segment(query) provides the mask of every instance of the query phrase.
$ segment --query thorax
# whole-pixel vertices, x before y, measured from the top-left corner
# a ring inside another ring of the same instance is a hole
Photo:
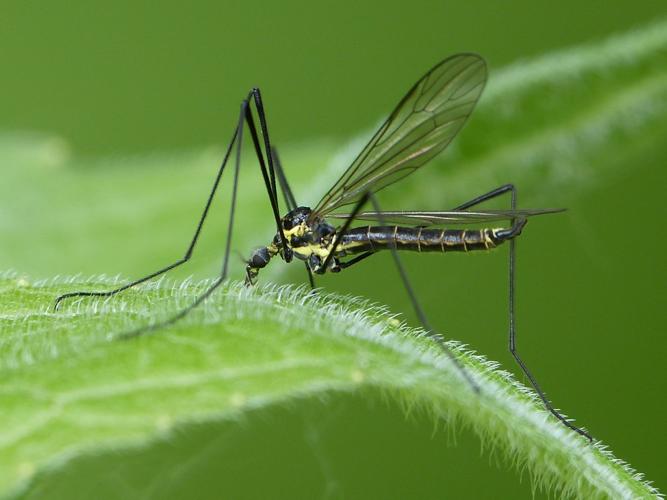
[[[281,222],[281,230],[283,234],[285,243],[296,257],[302,260],[308,260],[314,255],[322,259],[328,256],[335,240],[336,228],[324,220],[319,218],[310,219],[312,211],[306,207],[298,207],[284,216]],[[277,233],[273,244],[281,244],[282,240]]]

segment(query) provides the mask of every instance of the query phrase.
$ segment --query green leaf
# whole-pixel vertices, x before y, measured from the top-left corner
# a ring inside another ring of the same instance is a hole
[[[109,300],[77,300],[57,313],[51,312],[54,294],[84,288],[107,288],[111,283],[30,284],[23,278],[8,278],[0,283],[5,311],[2,318],[0,448],[0,491],[38,498],[56,491],[58,497],[76,497],[98,484],[110,486],[122,476],[128,490],[111,488],[102,492],[105,498],[122,497],[130,491],[136,496],[168,497],[172,487],[186,488],[197,474],[186,470],[174,476],[185,457],[173,450],[160,460],[151,451],[171,442],[178,452],[219,438],[219,447],[235,436],[235,426],[227,426],[226,435],[216,437],[214,423],[236,420],[259,409],[339,393],[382,394],[411,411],[426,412],[434,421],[464,422],[519,466],[529,468],[539,487],[586,497],[637,497],[653,491],[599,445],[593,446],[548,416],[532,393],[487,361],[451,341],[449,345],[482,388],[479,397],[467,385],[437,344],[401,324],[383,309],[353,297],[314,295],[299,289],[274,286],[255,291],[233,283],[177,326],[133,341],[110,340],[110,332],[120,332],[168,314],[190,303],[210,282],[149,287]],[[143,463],[139,477],[130,472],[138,460],[126,459],[127,449],[153,457],[150,464]],[[234,465],[234,457],[226,456],[215,464],[223,470]],[[208,488],[234,487],[213,479]],[[201,450],[194,454],[195,462],[204,461]],[[95,469],[93,479],[82,472]],[[244,485],[245,490],[256,491],[254,485]]]

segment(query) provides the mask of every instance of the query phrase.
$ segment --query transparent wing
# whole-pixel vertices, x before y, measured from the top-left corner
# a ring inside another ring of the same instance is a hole
[[[343,175],[322,199],[313,211],[313,217],[326,215],[336,208],[355,202],[367,191],[375,192],[415,171],[443,150],[451,141],[462,127],[479,99],[487,78],[486,64],[482,58],[475,54],[458,54],[445,59],[433,68],[417,82],[402,100]]]
[[[361,212],[354,219],[410,226],[424,226],[451,224],[471,224],[510,220],[516,218],[525,218],[538,215],[561,212],[565,209],[530,209],[526,210],[487,210],[478,212],[468,211],[403,211]],[[350,214],[335,213],[326,216],[331,219],[348,219]]]

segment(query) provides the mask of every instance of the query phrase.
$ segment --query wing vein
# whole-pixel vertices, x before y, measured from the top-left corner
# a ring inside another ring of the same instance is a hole
[[[366,192],[376,192],[417,170],[444,149],[462,128],[482,93],[487,77],[485,61],[477,54],[458,54],[445,59],[429,71],[413,86],[340,178],[315,207],[312,217],[324,216],[338,208],[355,202]]]

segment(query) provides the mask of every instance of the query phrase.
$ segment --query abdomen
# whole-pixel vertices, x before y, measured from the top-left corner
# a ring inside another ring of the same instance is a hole
[[[504,241],[495,233],[501,229],[432,229],[392,226],[368,226],[351,229],[344,235],[336,253],[340,256],[387,249],[394,245],[398,250],[405,250],[421,252],[439,252],[485,250],[493,248]]]

